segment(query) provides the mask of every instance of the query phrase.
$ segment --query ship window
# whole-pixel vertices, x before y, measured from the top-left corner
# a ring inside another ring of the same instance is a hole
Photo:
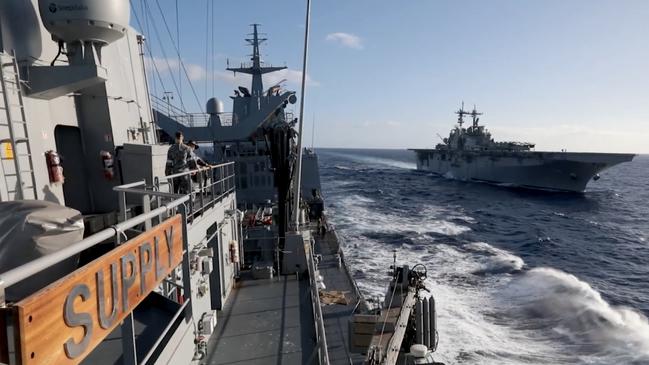
[[[444,160],[446,160],[446,157],[444,153],[442,156],[441,154],[441,159]]]
[[[254,170],[255,172],[259,172],[259,163],[255,163],[254,166]]]
[[[240,174],[244,175],[247,174],[247,163],[243,162],[240,162],[239,166]]]
[[[240,181],[240,185],[242,189],[247,189],[248,185],[247,182],[247,178],[246,176],[242,176]]]
[[[254,186],[259,186],[260,184],[259,177],[260,176],[256,175],[254,177]]]

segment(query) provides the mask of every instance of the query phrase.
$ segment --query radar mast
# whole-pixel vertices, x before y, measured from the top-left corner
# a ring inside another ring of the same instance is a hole
[[[237,72],[252,75],[251,95],[261,97],[263,93],[263,86],[262,75],[268,73],[274,72],[286,69],[285,67],[262,66],[263,62],[261,59],[259,46],[268,39],[266,38],[260,38],[259,35],[258,28],[259,24],[252,24],[253,29],[252,38],[244,39],[253,47],[253,52],[251,58],[252,63],[248,64],[242,64],[238,67],[232,68],[227,66],[227,70],[232,71],[236,74]]]
[[[472,123],[473,129],[477,130],[478,126],[479,118],[483,113],[477,111],[475,104],[474,105],[473,109],[470,114],[472,117]]]
[[[454,113],[458,115],[458,123],[460,127],[461,130],[463,125],[464,121],[463,117],[466,115],[469,115],[470,113],[464,110],[464,103],[462,100],[461,108],[457,111]]]

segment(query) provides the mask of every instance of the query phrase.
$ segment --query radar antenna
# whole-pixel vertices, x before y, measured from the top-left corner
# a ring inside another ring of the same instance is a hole
[[[478,128],[478,123],[480,118],[477,116],[481,116],[483,113],[477,111],[475,104],[474,105],[473,109],[470,114],[472,116],[472,120],[473,128],[476,129]]]
[[[264,66],[261,58],[259,46],[267,40],[267,38],[260,38],[260,34],[258,31],[259,24],[251,24],[253,31],[251,34],[252,38],[245,39],[248,44],[253,47],[253,52],[251,56],[251,63],[243,64],[239,67],[229,67],[229,59],[227,70],[232,71],[236,74],[237,72],[252,75],[251,95],[256,96],[263,96],[263,88],[262,75],[268,73],[274,72],[286,69],[286,66],[282,67]]]
[[[463,116],[470,114],[468,112],[464,110],[464,101],[462,101],[461,108],[457,111],[454,113],[458,115],[458,123],[461,129],[464,122]]]

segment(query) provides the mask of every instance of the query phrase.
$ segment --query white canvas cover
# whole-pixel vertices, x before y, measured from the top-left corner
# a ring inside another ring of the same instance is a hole
[[[23,201],[0,202],[0,272],[5,272],[37,258],[57,251],[71,244],[82,240],[84,231],[83,217],[79,211],[52,202],[35,200],[21,200]],[[77,255],[21,282],[6,289],[6,297],[7,301],[16,301],[30,294],[76,269],[79,259]]]

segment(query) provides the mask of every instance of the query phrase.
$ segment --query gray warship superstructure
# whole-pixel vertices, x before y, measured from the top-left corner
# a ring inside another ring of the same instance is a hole
[[[450,178],[469,181],[482,182],[507,186],[554,191],[571,192],[583,192],[590,181],[599,179],[599,173],[615,165],[632,160],[635,154],[611,153],[554,152],[534,151],[534,143],[518,142],[496,142],[484,125],[479,124],[481,113],[474,107],[471,112],[465,111],[463,103],[461,108],[457,111],[458,121],[448,137],[443,139],[434,149],[412,149],[416,154],[417,169],[430,172]],[[463,127],[465,116],[471,116],[472,122],[468,128]]]
[[[400,360],[412,364],[436,364],[431,357],[437,343],[434,300],[424,295],[426,272],[422,265],[391,267],[385,301],[371,305],[364,300],[351,276],[335,228],[327,223],[315,151],[300,152],[294,117],[285,108],[296,101],[295,93],[276,85],[264,90],[262,75],[283,68],[263,66],[258,46],[263,42],[255,24],[249,43],[253,48],[252,63],[228,69],[253,76],[251,88],[239,87],[233,97],[233,113],[224,113],[222,103],[214,98],[207,101],[207,113],[189,113],[149,93],[145,57],[147,46],[145,37],[129,25],[129,0],[18,0],[0,2],[0,357],[0,362],[10,364],[315,364],[394,364]],[[213,145],[214,152],[208,167],[166,174],[168,144],[159,142],[181,130],[187,138]],[[297,179],[297,161],[303,161],[301,179]],[[174,189],[181,181],[189,190]]]

